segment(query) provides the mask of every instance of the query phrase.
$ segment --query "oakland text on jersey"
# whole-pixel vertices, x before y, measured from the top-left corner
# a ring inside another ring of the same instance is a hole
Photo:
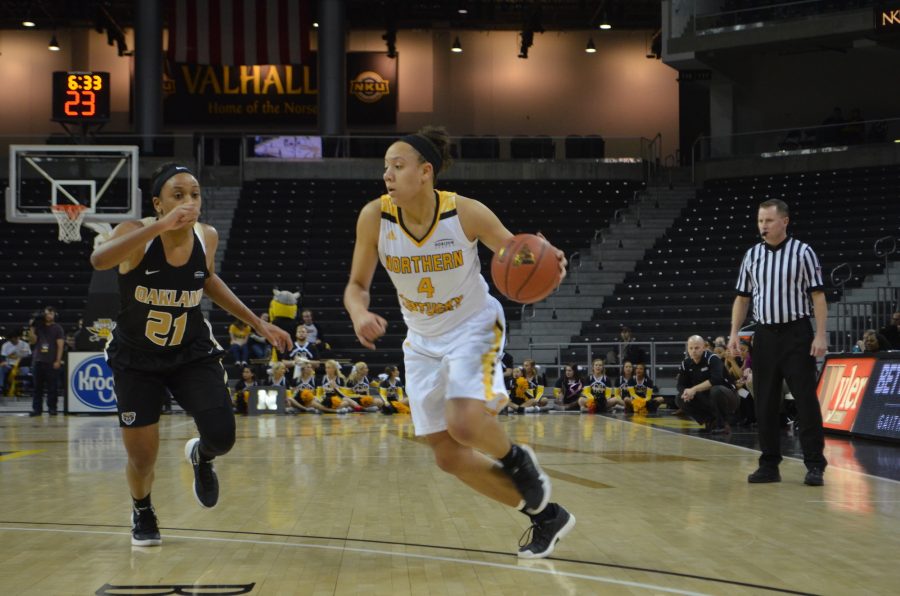
[[[161,306],[187,308],[192,308],[200,305],[203,294],[203,290],[181,290],[148,288],[141,285],[135,286],[134,299],[140,303]]]
[[[456,250],[442,253],[399,257],[386,254],[384,260],[384,265],[387,270],[394,273],[409,274],[452,270],[464,265],[463,250]]]

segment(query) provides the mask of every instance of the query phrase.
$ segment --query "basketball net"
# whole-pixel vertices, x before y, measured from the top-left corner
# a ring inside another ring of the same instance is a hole
[[[86,213],[88,209],[86,206],[78,204],[56,204],[51,206],[51,210],[55,217],[59,226],[59,232],[58,239],[63,242],[69,243],[81,240],[81,226]]]

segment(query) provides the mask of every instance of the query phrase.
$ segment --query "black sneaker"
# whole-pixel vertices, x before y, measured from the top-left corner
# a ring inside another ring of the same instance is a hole
[[[551,486],[549,478],[542,470],[532,449],[526,445],[516,445],[518,457],[516,463],[510,467],[504,466],[503,470],[509,475],[524,501],[524,505],[520,510],[532,515],[540,513],[546,507],[551,495]]]
[[[824,486],[824,469],[817,467],[813,467],[808,470],[804,480],[804,484],[811,486]]]
[[[131,518],[132,524],[132,546],[157,546],[161,545],[161,538],[158,526],[158,521],[155,514],[155,511],[151,505],[150,507],[140,509],[132,508],[132,514]]]
[[[771,483],[780,482],[781,480],[780,474],[777,468],[771,468],[759,467],[758,469],[749,475],[747,479],[749,483]]]
[[[555,511],[553,516],[541,522],[533,521],[532,525],[526,530],[519,542],[520,546],[518,557],[526,559],[545,558],[553,553],[556,543],[568,534],[575,525],[576,521],[575,517],[558,504],[548,504],[548,509],[552,507]]]
[[[217,504],[219,493],[218,481],[212,461],[201,461],[199,454],[199,438],[195,438],[188,441],[185,446],[185,455],[189,463],[193,466],[194,474],[193,490],[198,503],[205,508],[212,508]]]

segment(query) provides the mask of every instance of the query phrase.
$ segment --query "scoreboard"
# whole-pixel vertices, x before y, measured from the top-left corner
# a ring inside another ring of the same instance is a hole
[[[72,71],[57,71],[52,73],[52,120],[59,122],[72,122],[83,123],[108,121],[110,116],[110,76],[108,72]]]

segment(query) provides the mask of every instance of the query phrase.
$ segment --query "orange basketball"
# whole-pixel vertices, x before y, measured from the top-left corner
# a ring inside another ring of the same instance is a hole
[[[517,302],[529,304],[543,300],[557,288],[561,281],[559,263],[550,244],[541,237],[530,234],[518,234],[511,238],[492,258],[491,273],[495,286],[505,296]]]

